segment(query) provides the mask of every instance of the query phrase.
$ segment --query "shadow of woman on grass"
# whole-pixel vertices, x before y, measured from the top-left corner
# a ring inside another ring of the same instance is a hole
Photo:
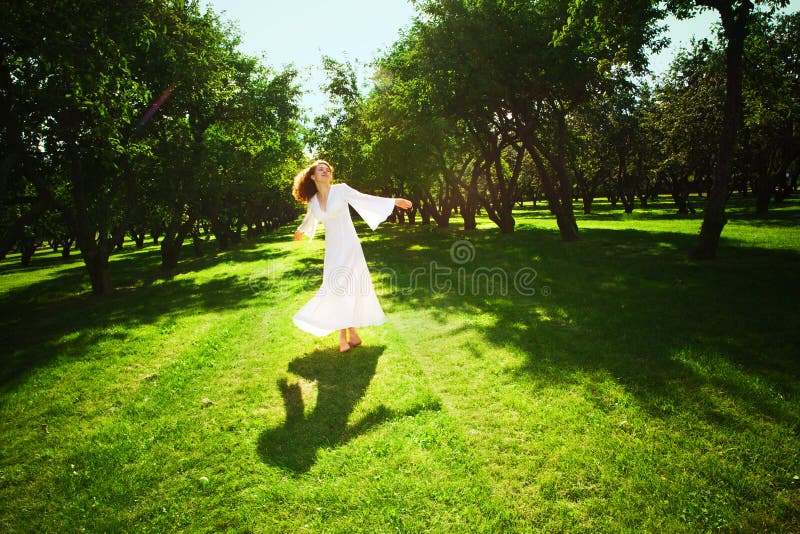
[[[344,353],[332,350],[318,350],[306,356],[293,360],[288,366],[289,371],[307,380],[317,382],[317,400],[312,412],[306,415],[301,382],[290,383],[285,377],[278,381],[286,412],[286,418],[283,426],[263,431],[259,438],[258,451],[264,462],[298,473],[307,472],[315,463],[318,449],[340,446],[374,426],[397,417],[414,414],[426,408],[417,406],[408,411],[393,411],[382,405],[371,411],[354,424],[347,425],[349,418],[356,405],[364,395],[375,372],[378,360],[386,347],[368,347],[362,346]]]

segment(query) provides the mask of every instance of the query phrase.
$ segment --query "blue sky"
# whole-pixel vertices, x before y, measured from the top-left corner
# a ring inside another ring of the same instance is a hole
[[[201,0],[201,6],[209,6],[217,13],[225,12],[222,18],[237,21],[242,38],[240,49],[247,54],[259,56],[265,53],[267,64],[276,67],[292,63],[299,70],[301,83],[307,92],[302,101],[309,117],[323,114],[327,100],[320,89],[326,78],[321,68],[321,57],[327,55],[342,60],[348,60],[358,68],[364,84],[370,71],[368,65],[381,49],[387,49],[397,38],[401,29],[409,25],[415,13],[410,3],[405,0],[298,0],[289,1],[269,0]]]
[[[210,7],[224,19],[233,21],[238,25],[242,38],[240,49],[249,55],[266,56],[266,63],[274,67],[293,63],[300,73],[300,81],[305,92],[302,103],[309,118],[324,113],[326,100],[319,86],[325,83],[320,61],[324,54],[342,60],[347,59],[358,68],[364,85],[368,83],[369,63],[383,50],[387,49],[397,38],[401,29],[409,25],[415,12],[408,0],[201,0],[201,5]],[[651,69],[656,73],[664,72],[678,48],[688,45],[692,38],[711,37],[713,24],[719,20],[714,11],[706,11],[687,21],[667,20],[668,32],[673,44],[666,50],[651,58]],[[800,0],[790,0],[789,11],[796,11],[800,6]]]

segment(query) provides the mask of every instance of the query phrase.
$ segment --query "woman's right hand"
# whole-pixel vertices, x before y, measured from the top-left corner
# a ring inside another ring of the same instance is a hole
[[[395,198],[395,205],[401,208],[402,209],[411,209],[413,205],[409,200],[401,198],[397,198],[396,200]]]
[[[298,240],[302,239],[302,238],[304,234],[302,231],[296,231],[294,235],[294,239],[295,241]]]

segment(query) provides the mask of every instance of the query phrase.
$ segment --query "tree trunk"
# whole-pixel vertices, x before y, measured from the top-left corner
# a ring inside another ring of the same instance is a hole
[[[71,248],[74,241],[70,238],[66,238],[62,240],[62,248],[61,255],[62,259],[70,259]]]
[[[144,233],[140,232],[132,231],[131,236],[135,243],[138,250],[144,248],[145,241],[145,237],[146,237]]]
[[[202,245],[202,239],[198,231],[195,229],[192,234],[193,242],[192,240],[195,257],[200,257],[204,256],[204,253]]]
[[[466,210],[462,215],[464,226],[464,231],[472,231],[476,230],[477,226],[475,212],[470,210]]]
[[[623,204],[624,211],[627,215],[633,213],[635,205],[634,204],[634,196],[627,192],[623,192],[620,196]]]
[[[501,233],[508,234],[513,233],[515,226],[515,220],[511,214],[505,211],[500,214],[498,225],[500,229]]]
[[[744,44],[747,33],[749,17],[754,5],[748,0],[743,0],[734,11],[730,3],[720,3],[715,5],[721,16],[724,33],[727,39],[726,54],[726,91],[722,130],[718,147],[715,170],[703,221],[697,243],[689,254],[690,258],[699,260],[715,258],[722,230],[727,222],[725,208],[728,196],[728,185],[732,169],[737,131],[742,109],[742,88],[743,66],[742,61]]]
[[[424,204],[420,200],[420,214],[423,225],[429,225],[431,219],[429,210],[428,206]]]
[[[216,238],[217,246],[218,250],[223,251],[227,250],[230,246],[230,237],[231,233],[225,224],[213,217],[211,226],[212,232]]]
[[[691,206],[688,200],[688,195],[684,194],[680,194],[673,192],[673,199],[675,202],[677,209],[677,214],[682,215],[694,214],[695,210]]]
[[[461,214],[464,224],[464,231],[474,231],[477,227],[476,216],[478,205],[478,179],[480,172],[479,164],[476,163],[473,168],[470,180],[466,189],[466,193],[464,197],[464,204],[461,209]]]
[[[573,172],[581,195],[584,214],[589,215],[591,212],[594,194],[594,187],[590,186],[585,177],[584,173],[574,168]],[[596,176],[594,182],[596,184]]]
[[[169,272],[176,267],[179,259],[183,243],[190,230],[194,225],[194,221],[188,221],[182,224],[178,223],[173,223],[167,227],[165,234],[161,242],[162,270]]]
[[[791,195],[792,188],[791,183],[791,178],[788,176],[786,176],[785,180],[783,179],[779,182],[779,186],[775,192],[775,200],[776,204],[780,204],[787,198]],[[779,176],[783,176],[782,172]]]
[[[242,225],[240,222],[236,222],[233,224],[229,224],[231,239],[233,243],[242,243],[242,233],[241,231]]]
[[[110,295],[113,291],[113,286],[108,265],[108,254],[103,253],[98,246],[93,248],[94,249],[87,252],[81,251],[83,259],[89,273],[92,290],[95,295]]]
[[[593,202],[593,198],[591,195],[587,195],[583,197],[583,210],[585,215],[587,215],[591,214],[592,206]]]
[[[531,143],[526,143],[526,149],[534,162],[543,187],[548,206],[551,212],[556,216],[557,224],[559,228],[561,240],[565,242],[575,241],[579,239],[577,222],[573,213],[570,194],[568,202],[565,206],[562,195],[558,194],[563,190],[559,184],[559,189],[557,190],[553,180],[545,165],[539,152],[536,146]]]
[[[768,212],[769,205],[773,190],[770,176],[765,173],[757,175],[756,182],[756,213],[761,216],[766,215]]]
[[[75,206],[74,212],[65,215],[72,218],[72,225],[75,229],[77,244],[90,276],[93,294],[100,296],[110,295],[114,290],[108,266],[108,260],[110,253],[107,244],[106,228],[97,228],[89,221],[88,203],[82,166],[78,154],[73,151],[72,158],[72,195]],[[95,234],[99,235],[100,243],[95,241]]]
[[[552,163],[558,178],[558,187],[561,200],[561,213],[557,213],[557,221],[560,231],[562,241],[569,242],[579,240],[577,221],[574,215],[572,194],[573,182],[567,168],[567,129],[565,112],[554,105],[557,110],[557,144]]]
[[[622,202],[625,213],[630,214],[634,211],[635,205],[635,197],[630,182],[631,180],[628,171],[627,157],[623,149],[618,150],[618,173],[617,180],[619,195]]]
[[[170,271],[176,267],[180,256],[180,253],[183,242],[182,238],[180,239],[172,237],[164,237],[161,242],[161,253],[162,261],[161,268],[165,271]]]
[[[438,228],[448,228],[452,209],[450,205],[450,201],[449,194],[445,193],[440,195],[438,199],[434,198],[428,190],[423,193],[427,198],[427,204],[430,217],[433,218],[436,223]],[[442,184],[442,187],[447,188],[447,184]]]
[[[512,233],[515,226],[515,221],[512,214],[517,193],[517,187],[525,151],[524,146],[513,146],[516,153],[513,166],[507,171],[503,164],[503,153],[504,147],[496,140],[491,140],[483,152],[484,165],[483,169],[486,185],[486,191],[480,200],[489,217],[500,229],[502,233]]]
[[[673,170],[667,174],[667,181],[670,185],[670,191],[677,210],[677,214],[685,215],[689,213],[694,214],[696,213],[690,202],[690,185],[688,179],[682,174],[683,170]]]
[[[84,193],[80,162],[73,159],[73,173],[77,173],[77,176],[73,176],[73,197],[75,204],[75,212],[71,214],[76,232],[76,242],[89,275],[93,294],[100,296],[110,295],[113,291],[113,286],[108,265],[109,252],[104,245],[105,241],[101,239],[101,243],[95,242],[95,231],[90,224],[86,207],[86,199]],[[96,231],[102,236],[105,230],[101,228]]]
[[[20,240],[18,245],[21,255],[21,265],[26,266],[30,266],[32,257],[34,255],[36,247],[35,246],[35,240],[31,237],[25,236]]]
[[[579,240],[579,233],[576,219],[572,210],[568,210],[561,208],[556,214],[557,225],[558,225],[562,242],[569,242]]]

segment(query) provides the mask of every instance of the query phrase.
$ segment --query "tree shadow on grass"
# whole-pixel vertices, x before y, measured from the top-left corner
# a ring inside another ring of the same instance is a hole
[[[394,309],[431,309],[431,319],[441,323],[443,336],[453,336],[461,330],[479,329],[482,337],[526,353],[525,365],[504,371],[542,389],[557,384],[614,381],[632,394],[649,414],[667,418],[675,414],[691,414],[711,424],[746,430],[747,422],[731,420],[732,410],[712,403],[709,390],[749,410],[798,430],[796,406],[781,399],[797,398],[800,373],[796,303],[800,295],[796,281],[800,255],[795,251],[749,246],[724,238],[715,262],[690,262],[684,253],[696,239],[692,234],[630,230],[582,229],[580,242],[564,244],[547,231],[523,231],[510,236],[489,233],[469,237],[474,250],[472,261],[457,265],[447,256],[458,235],[442,236],[428,256],[451,270],[452,290],[439,293],[426,286],[407,294],[387,295]],[[481,284],[478,294],[456,292],[458,268],[464,267],[467,279],[479,269],[505,269],[510,286],[506,296]],[[400,272],[400,290],[409,278],[403,274],[426,264],[406,259],[395,243],[387,240],[369,243],[367,252]],[[514,270],[523,267],[535,268],[534,295],[524,296],[512,286]],[[493,319],[477,327],[452,317],[491,315]],[[598,387],[595,402],[602,409],[612,410],[606,388]]]
[[[399,417],[414,415],[424,410],[437,409],[437,406],[415,406],[407,410],[394,410],[381,405],[372,410],[355,423],[349,423],[351,413],[364,395],[375,373],[377,362],[386,348],[382,346],[370,347],[362,346],[342,354],[330,349],[318,350],[289,363],[289,371],[305,380],[305,384],[316,382],[317,396],[313,410],[307,415],[303,387],[300,382],[291,383],[285,377],[277,381],[286,412],[286,418],[282,426],[262,431],[256,449],[264,462],[298,474],[307,472],[315,463],[319,449],[341,446],[375,426]]]
[[[278,296],[260,290],[257,267],[288,253],[284,251],[254,249],[255,245],[249,243],[216,256],[209,255],[185,261],[174,274],[183,274],[215,267],[221,262],[253,264],[253,274],[248,278],[231,274],[201,281],[188,277],[166,277],[159,269],[160,251],[155,245],[139,250],[132,247],[113,256],[112,275],[117,287],[113,295],[99,298],[89,294],[88,275],[81,259],[73,258],[68,265],[47,276],[43,273],[31,283],[10,288],[0,292],[0,386],[0,393],[13,389],[31,370],[45,365],[54,358],[83,359],[94,345],[108,339],[125,340],[128,330],[144,324],[165,323],[188,314],[230,310],[247,307],[255,300],[262,304]],[[32,271],[53,266],[49,258],[39,258],[39,264],[31,266]],[[14,266],[7,264],[0,267],[0,275],[14,271]]]
[[[54,358],[84,360],[95,345],[106,340],[115,339],[121,342],[128,337],[127,331],[143,324],[151,324],[195,313],[230,310],[246,307],[255,298],[264,298],[254,294],[244,281],[234,275],[197,284],[192,280],[175,280],[151,287],[143,287],[121,292],[110,298],[97,299],[90,297],[76,296],[50,303],[20,302],[15,308],[13,295],[0,300],[0,343],[4,348],[0,358],[0,393],[11,390],[22,381],[29,372],[48,363]]]

